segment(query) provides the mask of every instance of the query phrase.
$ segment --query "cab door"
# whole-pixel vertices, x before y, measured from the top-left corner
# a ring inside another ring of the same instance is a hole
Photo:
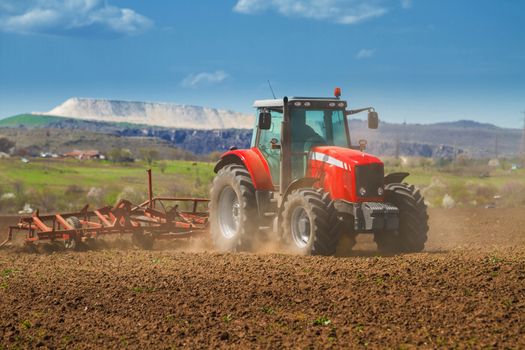
[[[271,115],[271,127],[267,130],[257,130],[258,132],[255,142],[255,146],[259,149],[266,160],[271,172],[272,182],[275,188],[279,188],[281,155],[281,126],[283,119],[283,115],[282,110],[276,110],[270,109],[269,111]],[[258,115],[262,110],[264,109],[258,109]]]

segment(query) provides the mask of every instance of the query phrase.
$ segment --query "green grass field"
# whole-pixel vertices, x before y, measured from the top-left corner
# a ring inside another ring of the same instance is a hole
[[[5,118],[0,120],[0,127],[16,128],[20,126],[23,126],[31,128],[38,127],[44,127],[52,123],[66,121],[87,122],[83,119],[79,119],[49,115],[33,114],[27,113],[29,114],[21,114],[10,117]],[[121,127],[148,127],[147,125],[141,124],[122,122],[100,122],[102,123],[114,125]]]
[[[14,116],[10,117],[0,120],[0,127],[18,127],[22,125],[30,127],[35,127],[44,126],[50,123],[62,120],[64,118],[44,115],[22,114]]]
[[[101,206],[113,204],[121,197],[137,203],[146,199],[147,193],[147,164],[140,162],[125,164],[115,164],[108,161],[83,161],[72,159],[33,159],[28,163],[23,163],[17,158],[0,159],[0,213],[16,213],[27,203],[34,209],[39,208],[43,211],[66,210],[76,210],[88,203],[94,206]],[[433,206],[441,206],[445,195],[452,196],[457,206],[483,206],[494,202],[497,196],[496,204],[503,206],[514,206],[525,205],[525,169],[511,170],[495,169],[482,176],[466,168],[452,172],[434,167],[387,167],[385,172],[406,171],[412,174],[405,180],[423,189],[427,202]],[[183,161],[162,161],[153,163],[154,192],[159,195],[207,197],[210,185],[214,175],[213,170],[214,163]]]
[[[143,163],[115,164],[108,161],[81,161],[73,159],[62,159],[56,160],[36,159],[26,164],[17,159],[0,161],[0,178],[4,184],[12,184],[18,181],[29,187],[39,187],[44,186],[59,190],[73,185],[86,186],[95,186],[103,184],[117,186],[121,185],[125,180],[128,185],[145,184],[146,178],[146,170],[148,166]],[[212,175],[213,164],[200,162],[196,163],[189,161],[165,161],[167,166],[163,174],[159,169],[159,162],[155,163],[152,168],[159,186],[165,185],[170,182],[174,181],[177,176],[187,179],[197,176],[206,177],[208,181]]]
[[[115,164],[108,161],[81,161],[73,159],[35,159],[26,164],[17,159],[1,159],[0,164],[0,198],[7,193],[14,194],[15,198],[0,199],[0,212],[8,213],[15,212],[21,209],[25,203],[29,203],[34,208],[41,208],[46,211],[59,210],[74,210],[81,207],[87,203],[97,206],[113,204],[120,198],[125,198],[137,203],[146,199],[147,193],[147,164],[139,162],[128,164]],[[163,161],[155,163],[152,167],[155,195],[208,197],[208,185],[213,180],[213,163],[182,161]],[[164,162],[164,172],[160,171]]]
[[[490,186],[500,187],[512,182],[516,182],[525,185],[525,170],[521,169],[513,171],[507,171],[499,169],[491,170],[487,177],[480,175],[464,174],[460,175],[434,169],[426,169],[419,167],[407,167],[403,168],[397,167],[387,167],[384,172],[391,172],[400,171],[409,172],[410,176],[406,180],[410,183],[422,187],[426,187],[431,183],[433,178],[437,178],[451,185],[459,185],[467,183],[473,183]]]

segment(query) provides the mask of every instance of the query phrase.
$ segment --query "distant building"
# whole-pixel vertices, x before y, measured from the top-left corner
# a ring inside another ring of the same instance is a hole
[[[82,160],[91,159],[105,159],[105,156],[101,154],[98,150],[73,150],[75,151],[68,152],[63,155],[65,157],[70,158],[74,158]]]
[[[57,158],[59,157],[58,154],[49,152],[42,152],[40,155],[41,158]]]

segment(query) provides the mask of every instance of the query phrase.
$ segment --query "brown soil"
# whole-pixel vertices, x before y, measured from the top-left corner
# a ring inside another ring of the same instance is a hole
[[[32,348],[40,346],[52,348],[212,348],[240,347],[249,348],[411,348],[466,347],[525,348],[525,209],[507,209],[431,210],[431,230],[426,252],[389,257],[376,255],[370,237],[362,237],[352,254],[340,249],[341,257],[302,257],[279,254],[222,254],[201,251],[191,253],[159,247],[153,252],[112,249],[75,253],[31,254],[0,251],[0,348]]]

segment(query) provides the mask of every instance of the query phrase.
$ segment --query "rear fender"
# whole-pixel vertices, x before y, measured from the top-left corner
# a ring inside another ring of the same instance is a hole
[[[386,175],[384,178],[384,184],[387,185],[393,183],[402,183],[402,182],[405,178],[409,176],[409,173],[405,172],[394,172],[396,173],[391,173]]]
[[[274,190],[270,170],[266,161],[260,152],[257,148],[250,148],[252,149],[232,150],[225,152],[217,163],[214,168],[215,173],[225,166],[231,164],[238,164],[244,166],[250,174],[253,183],[256,190]]]

